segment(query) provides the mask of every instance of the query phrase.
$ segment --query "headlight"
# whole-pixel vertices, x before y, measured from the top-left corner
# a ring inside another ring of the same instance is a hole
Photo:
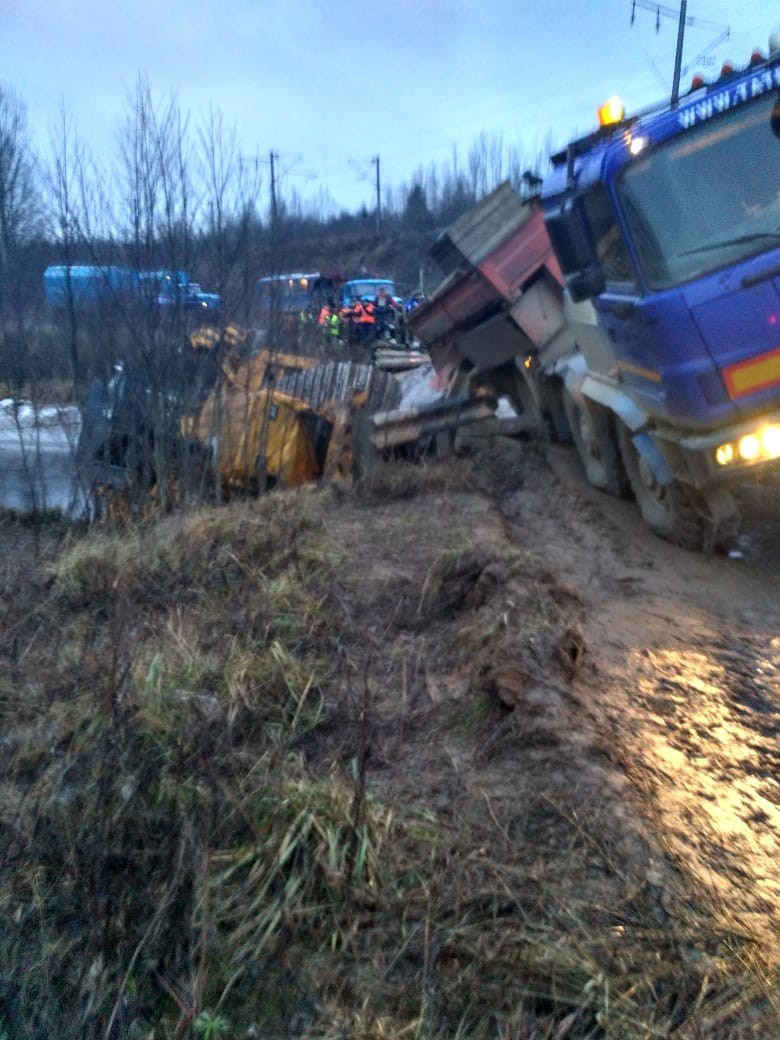
[[[761,442],[758,436],[754,434],[744,435],[739,441],[738,444],[739,457],[745,461],[753,461],[757,459],[761,451]]]
[[[769,425],[762,430],[761,437],[762,446],[767,455],[771,458],[775,458],[780,457],[780,425]]]
[[[768,424],[755,431],[744,435],[734,442],[726,442],[718,446],[715,450],[715,459],[718,466],[725,467],[733,464],[762,462],[774,459],[780,458],[780,424]]]
[[[725,466],[734,461],[735,454],[733,444],[727,443],[720,446],[716,449],[715,455],[718,465]]]

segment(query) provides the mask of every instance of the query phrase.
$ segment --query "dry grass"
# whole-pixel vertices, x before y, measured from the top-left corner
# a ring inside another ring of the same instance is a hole
[[[633,822],[629,794],[566,684],[586,648],[577,644],[578,601],[529,553],[510,546],[497,515],[472,491],[473,475],[444,470],[427,489],[417,476],[392,474],[359,494],[327,491],[284,495],[71,541],[26,576],[7,574],[0,670],[0,1038],[307,1037],[311,1040],[653,1038],[728,1040],[778,1036],[777,983],[750,936],[736,935],[670,869],[650,882],[651,839]]]

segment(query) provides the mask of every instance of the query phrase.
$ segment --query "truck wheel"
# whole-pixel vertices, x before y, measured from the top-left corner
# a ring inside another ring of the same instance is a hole
[[[595,487],[617,497],[627,497],[630,493],[630,485],[610,420],[610,414],[607,409],[584,399],[578,400],[565,386],[562,391],[563,406],[576,450],[584,468],[588,481]]]
[[[700,551],[705,547],[707,533],[705,520],[683,486],[677,480],[668,485],[661,485],[634,445],[631,432],[625,424],[618,419],[617,433],[620,450],[630,484],[645,523],[655,534],[683,548]]]

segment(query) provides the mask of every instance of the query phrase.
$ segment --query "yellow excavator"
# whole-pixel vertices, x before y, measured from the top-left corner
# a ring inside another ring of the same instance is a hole
[[[314,358],[263,349],[240,361],[229,356],[223,361],[220,379],[195,411],[182,419],[181,429],[186,440],[208,447],[225,492],[235,489],[256,491],[269,485],[297,486],[320,477],[348,476],[352,464],[351,421],[355,410],[366,407],[370,397],[398,398],[386,379],[379,389],[379,373],[370,366],[318,361]]]
[[[190,348],[209,361],[214,374],[207,391],[193,407],[184,405],[186,394],[181,394],[177,425],[159,423],[160,403],[167,404],[173,395],[151,390],[148,381],[120,368],[108,382],[94,386],[84,411],[81,438],[81,457],[93,467],[92,484],[125,484],[129,474],[143,472],[145,485],[153,484],[161,439],[177,440],[190,459],[199,458],[202,470],[220,485],[223,494],[257,492],[271,486],[293,487],[321,477],[338,477],[350,474],[353,460],[352,423],[356,411],[381,412],[397,408],[402,393],[395,377],[369,364],[325,360],[252,346],[250,332],[233,324],[224,328],[202,327],[190,336]]]

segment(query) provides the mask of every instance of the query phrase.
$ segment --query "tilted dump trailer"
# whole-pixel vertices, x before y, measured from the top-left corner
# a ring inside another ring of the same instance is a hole
[[[508,396],[525,419],[526,427],[566,434],[567,428],[556,365],[561,359],[573,356],[580,341],[589,343],[596,363],[607,363],[597,357],[603,338],[597,329],[595,311],[589,305],[575,306],[564,290],[564,277],[548,236],[539,199],[524,199],[505,181],[439,237],[429,253],[444,274],[440,283],[410,317],[410,325],[428,351],[442,383],[448,384],[452,393],[487,385],[496,393]]]

